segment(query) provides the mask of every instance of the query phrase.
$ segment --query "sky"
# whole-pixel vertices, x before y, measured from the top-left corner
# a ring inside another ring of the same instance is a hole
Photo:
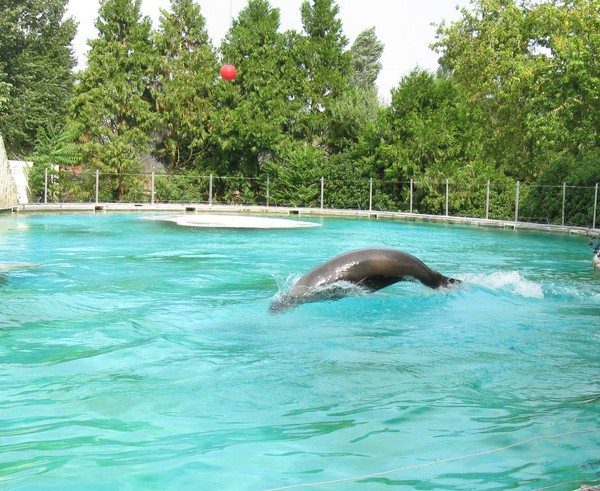
[[[361,31],[374,27],[377,37],[384,45],[384,51],[380,60],[383,66],[377,81],[380,98],[386,101],[390,101],[390,90],[398,85],[402,77],[417,68],[436,71],[438,55],[428,47],[435,41],[436,28],[432,23],[439,24],[443,19],[448,24],[461,18],[459,7],[469,7],[469,0],[336,0],[340,10],[339,17],[342,21],[344,33],[349,40],[348,50]],[[80,24],[73,45],[78,62],[77,70],[85,68],[87,49],[87,40],[95,38],[98,34],[93,24],[98,15],[99,0],[69,0],[68,13]],[[219,46],[229,27],[232,14],[234,18],[247,4],[247,0],[196,0],[206,21],[209,35],[215,47]],[[270,0],[271,7],[280,9],[281,31],[292,29],[302,32],[300,7],[304,0]],[[152,18],[153,27],[157,28],[161,9],[170,10],[170,0],[142,0],[142,13]]]

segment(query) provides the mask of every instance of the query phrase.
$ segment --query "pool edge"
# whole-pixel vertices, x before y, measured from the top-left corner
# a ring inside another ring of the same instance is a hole
[[[10,213],[55,212],[97,213],[118,212],[139,212],[226,213],[262,214],[319,217],[336,217],[370,219],[380,219],[406,221],[432,222],[496,228],[532,230],[575,235],[594,236],[600,235],[600,229],[577,226],[544,224],[516,221],[442,215],[433,215],[403,212],[364,210],[352,210],[321,208],[283,207],[248,205],[183,204],[95,203],[48,203],[46,204],[22,204],[2,211]]]

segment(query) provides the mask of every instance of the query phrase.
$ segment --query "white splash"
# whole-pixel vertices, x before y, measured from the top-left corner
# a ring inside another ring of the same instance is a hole
[[[337,281],[328,284],[315,287],[311,290],[325,295],[329,294],[334,298],[336,293],[341,294],[338,296],[364,296],[370,291],[364,287],[348,281]],[[298,281],[303,276],[299,274],[291,274],[285,278],[284,278],[279,275],[273,274],[272,276],[276,282],[278,287],[278,291],[277,295],[281,296],[289,291]]]
[[[464,275],[461,279],[467,283],[475,284],[496,290],[503,290],[525,298],[536,298],[540,299],[544,298],[544,294],[541,283],[537,283],[529,280],[522,276],[521,272],[515,271],[509,271],[505,272],[496,272],[486,275]]]
[[[290,289],[299,279],[302,276],[299,274],[291,274],[286,277],[285,278],[278,274],[270,274],[276,282],[278,289],[278,293],[283,293]]]

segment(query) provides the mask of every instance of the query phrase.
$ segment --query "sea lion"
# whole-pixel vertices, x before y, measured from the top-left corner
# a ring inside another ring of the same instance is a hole
[[[301,277],[285,294],[273,300],[269,309],[271,313],[278,313],[305,303],[338,299],[348,295],[349,289],[342,286],[339,282],[348,282],[363,287],[369,291],[376,291],[403,280],[416,280],[431,288],[446,287],[451,284],[460,283],[460,280],[447,277],[438,272],[431,269],[416,257],[402,251],[391,249],[372,248],[348,252],[335,257],[318,266]]]

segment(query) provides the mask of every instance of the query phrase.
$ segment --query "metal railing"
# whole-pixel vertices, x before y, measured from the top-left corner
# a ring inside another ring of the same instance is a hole
[[[564,183],[552,186],[532,185],[519,182],[480,182],[458,185],[448,179],[435,181],[420,179],[393,181],[371,178],[359,179],[285,179],[268,176],[258,177],[201,175],[141,174],[110,174],[97,171],[78,174],[61,173],[59,177],[46,175],[42,200],[45,204],[51,201],[92,202],[182,203],[253,205],[393,211],[448,216],[455,216],[580,226],[596,228],[598,208],[599,186],[575,186]]]

